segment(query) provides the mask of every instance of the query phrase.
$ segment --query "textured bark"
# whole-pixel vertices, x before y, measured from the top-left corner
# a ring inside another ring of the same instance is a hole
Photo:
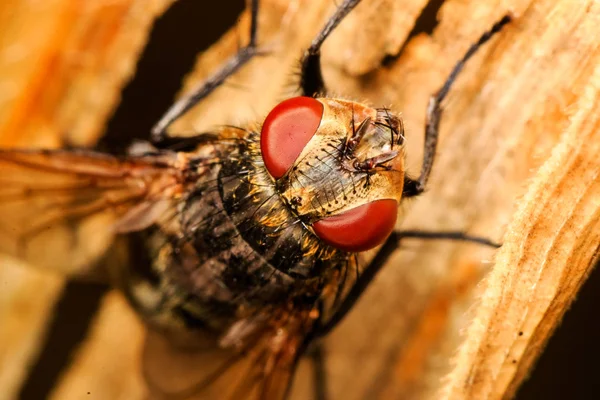
[[[363,398],[510,399],[542,349],[597,259],[600,240],[600,150],[599,114],[594,109],[600,95],[600,5],[593,1],[582,1],[576,7],[567,0],[445,1],[432,36],[422,34],[412,38],[399,58],[388,67],[378,68],[379,61],[400,48],[424,2],[403,0],[365,0],[324,46],[325,79],[332,94],[386,106],[402,113],[407,134],[409,171],[418,174],[427,97],[438,88],[463,51],[508,11],[516,19],[480,51],[467,67],[447,100],[441,124],[441,143],[427,194],[406,204],[399,227],[424,230],[461,230],[505,243],[499,251],[471,244],[405,241],[346,320],[324,341],[330,398],[363,399]],[[222,87],[173,126],[173,132],[186,133],[210,129],[213,125],[238,124],[262,118],[276,102],[294,92],[290,71],[295,69],[298,58],[336,5],[330,1],[262,0],[259,43],[269,52],[253,61]],[[112,316],[122,315],[128,322],[107,321],[105,308],[92,335],[78,355],[54,396],[62,399],[81,398],[81,391],[88,386],[101,398],[114,398],[102,386],[130,387],[129,398],[139,398],[144,391],[131,382],[137,382],[139,370],[127,357],[134,357],[141,342],[140,329],[124,306],[114,299],[107,300]],[[196,71],[185,79],[187,88],[210,74],[245,41],[248,20],[245,18],[198,60]],[[10,277],[9,288],[26,287],[3,302],[2,313],[15,312],[14,300],[24,293],[36,293],[27,300],[33,318],[41,328],[49,306],[36,292],[30,292],[24,281]],[[303,364],[294,387],[294,398],[310,398],[310,369]],[[0,350],[1,364],[13,366],[12,388],[25,369],[24,362],[5,357]],[[102,338],[123,337],[122,327],[130,326],[131,353],[123,356],[124,342]],[[10,345],[30,353],[35,337],[24,335]],[[96,127],[84,133],[91,142],[102,128],[101,116],[89,123]],[[108,376],[105,370],[91,365],[111,365],[113,359],[119,374]],[[7,319],[1,314],[0,335],[7,335]],[[0,143],[15,143],[13,138],[0,131]],[[38,143],[57,144],[55,136]],[[0,380],[6,379],[8,368],[1,371]],[[61,122],[52,117],[50,126]]]

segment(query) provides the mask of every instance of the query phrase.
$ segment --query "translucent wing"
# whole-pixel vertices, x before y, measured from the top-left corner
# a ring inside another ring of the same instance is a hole
[[[5,150],[0,152],[0,252],[38,266],[68,273],[87,273],[85,269],[106,252],[118,232],[134,231],[145,228],[165,214],[168,210],[174,197],[181,191],[180,169],[174,156],[168,154],[152,156],[132,157],[124,159],[92,152],[78,151],[17,151]]]
[[[198,330],[194,334],[178,332],[170,335],[149,331],[143,361],[144,374],[155,399],[177,399],[196,400],[209,399],[282,400],[286,398],[298,361],[307,347],[317,328],[331,319],[355,283],[359,269],[357,257],[350,257],[346,262],[331,270],[326,271],[316,285],[317,291],[308,291],[301,283],[281,304],[268,304],[234,323],[224,335],[219,336]],[[197,348],[189,348],[193,342]]]
[[[150,388],[153,399],[176,399],[197,400],[217,398],[227,400],[282,400],[286,398],[299,356],[304,347],[305,339],[312,327],[314,320],[309,309],[284,311],[280,310],[265,311],[260,317],[269,318],[259,322],[241,321],[233,326],[225,337],[209,339],[209,337],[189,339],[166,337],[163,333],[149,332],[144,353],[144,374]],[[178,343],[205,343],[201,348],[195,348],[178,344]],[[195,334],[202,335],[202,331]]]

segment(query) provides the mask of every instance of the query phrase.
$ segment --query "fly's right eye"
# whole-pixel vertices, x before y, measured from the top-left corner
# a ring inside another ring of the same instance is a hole
[[[276,179],[282,177],[293,164],[304,148],[314,135],[319,127],[323,113],[323,105],[316,99],[309,97],[295,97],[282,102],[272,109],[263,123],[260,140],[262,157],[267,171]]]
[[[392,232],[396,224],[398,207],[398,201],[391,199],[383,199],[367,203],[334,216],[328,217],[314,223],[313,228],[317,236],[330,245],[339,249],[351,252],[357,252],[369,250],[383,243]]]

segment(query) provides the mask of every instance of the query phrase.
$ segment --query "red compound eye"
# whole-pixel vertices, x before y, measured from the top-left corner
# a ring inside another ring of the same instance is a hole
[[[281,178],[293,164],[306,145],[314,135],[321,121],[324,106],[318,101],[309,97],[296,97],[283,101],[271,110],[264,122],[261,133],[261,149],[263,160],[268,171],[276,179]]]
[[[330,245],[339,249],[352,252],[366,251],[383,243],[393,230],[397,219],[398,202],[390,198],[371,202],[331,217],[323,219],[313,224],[314,231],[321,239]]]

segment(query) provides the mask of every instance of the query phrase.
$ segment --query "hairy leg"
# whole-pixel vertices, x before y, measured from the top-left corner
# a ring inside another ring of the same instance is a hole
[[[439,125],[442,114],[441,104],[466,63],[476,52],[480,47],[488,41],[506,25],[511,20],[510,16],[506,15],[481,36],[478,41],[471,46],[460,60],[455,66],[440,89],[435,94],[431,96],[427,109],[425,133],[424,152],[424,156],[419,178],[416,181],[408,178],[405,181],[403,196],[407,197],[412,197],[418,195],[424,191],[431,172],[435,156],[439,133]]]
[[[468,235],[462,232],[449,231],[445,232],[431,232],[414,230],[406,231],[393,232],[383,245],[371,262],[357,279],[349,293],[329,320],[317,328],[314,336],[319,337],[327,335],[349,312],[379,271],[387,262],[392,253],[398,248],[402,239],[412,238],[426,240],[438,240],[442,239],[476,243],[493,247],[500,247],[500,245],[485,238]]]
[[[240,50],[212,76],[200,84],[172,105],[153,128],[151,134],[152,141],[156,143],[161,143],[166,137],[167,129],[173,122],[206,97],[211,93],[227,79],[249,61],[258,53],[257,42],[257,31],[259,0],[251,0],[251,10],[250,39],[248,44]]]
[[[324,41],[346,16],[361,0],[345,0],[337,9],[334,15],[328,21],[312,42],[310,46],[306,51],[302,59],[301,66],[301,72],[300,87],[303,95],[313,97],[326,94],[326,88],[322,76],[320,60],[321,56],[320,50]]]

